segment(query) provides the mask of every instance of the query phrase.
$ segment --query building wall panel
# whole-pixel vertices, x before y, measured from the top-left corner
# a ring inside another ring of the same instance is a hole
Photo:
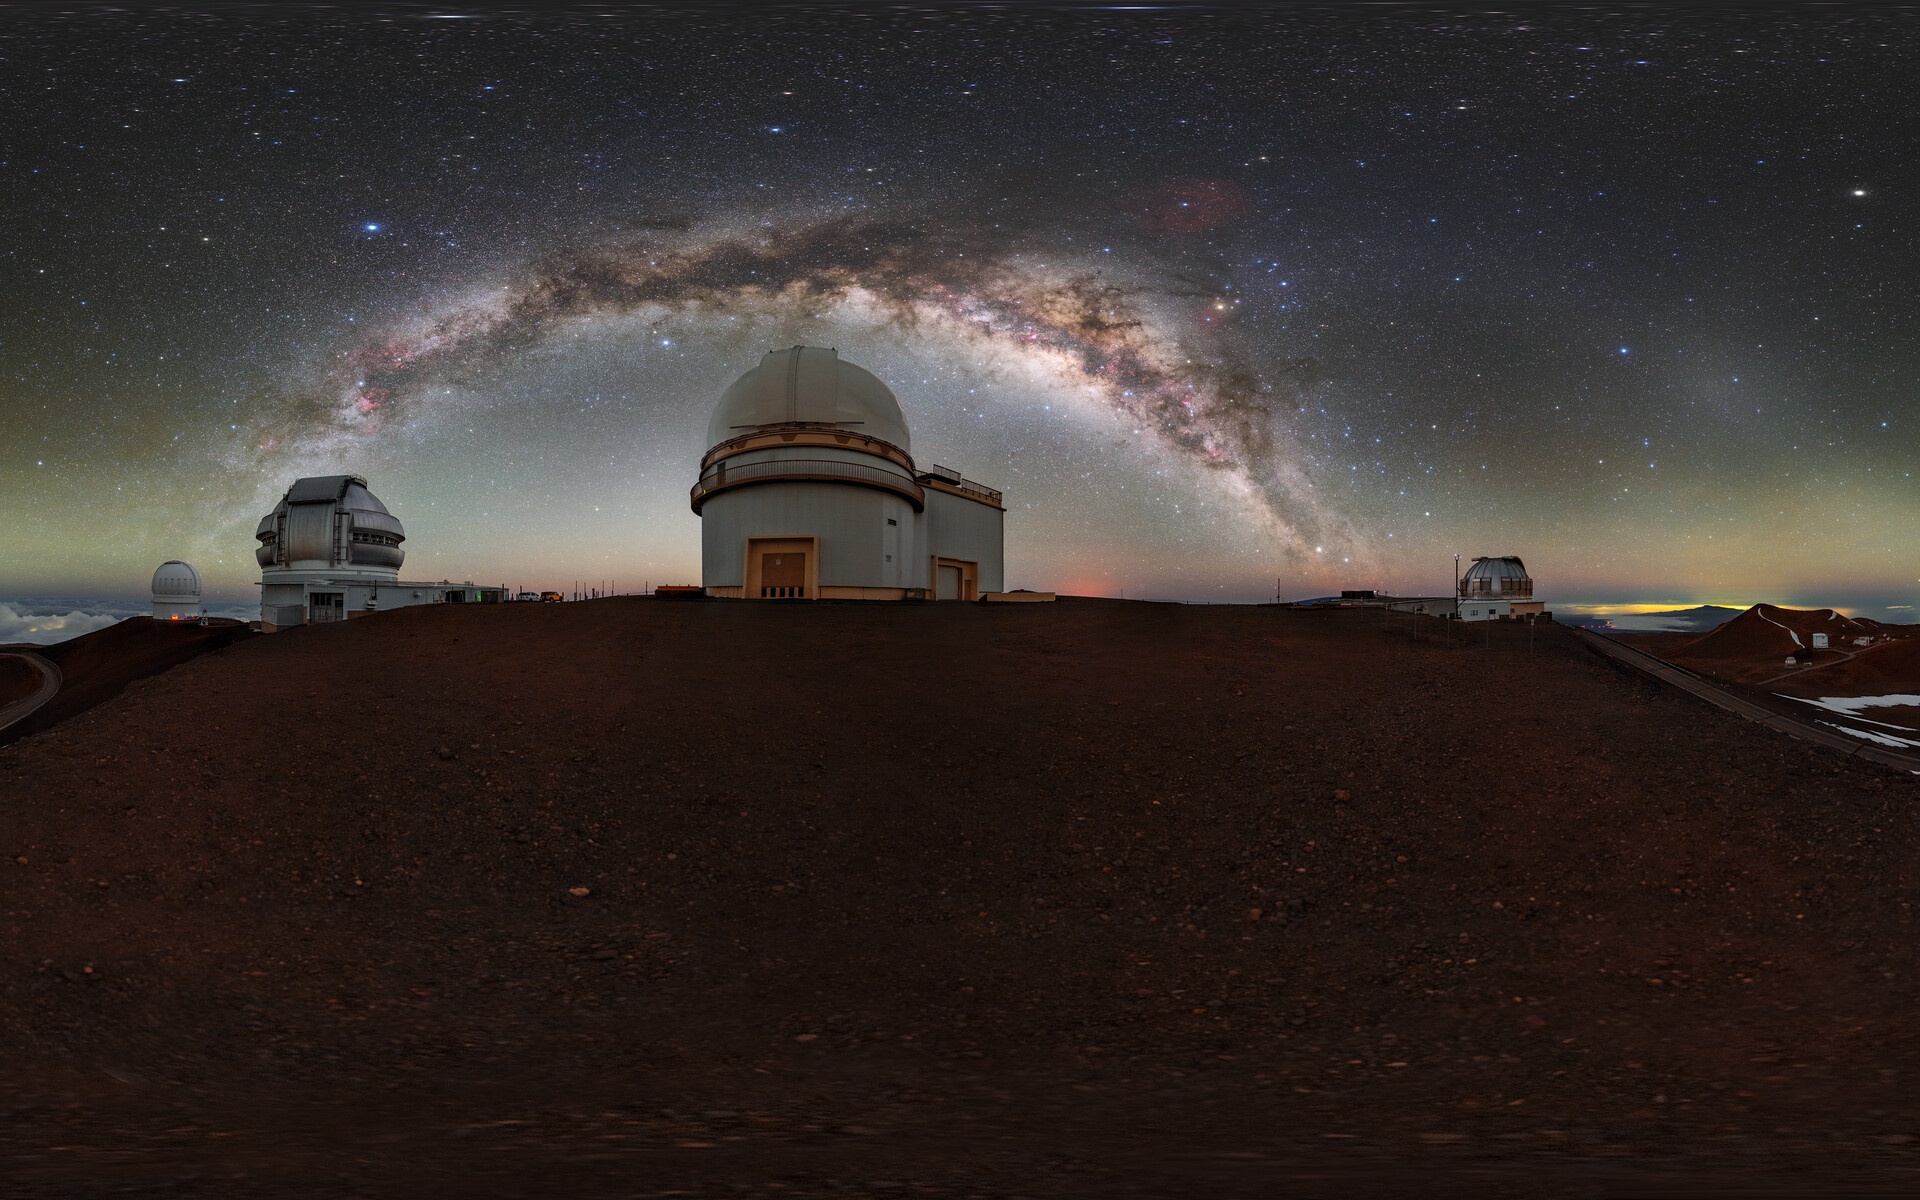
[[[291,566],[313,564],[324,566],[331,565],[334,542],[335,510],[331,504],[296,504],[289,507],[285,538],[287,562]]]
[[[710,496],[702,508],[703,583],[709,588],[743,586],[746,539],[813,536],[819,539],[818,586],[823,587],[888,588],[926,586],[910,581],[915,568],[888,545],[889,538],[911,527],[915,514],[907,500],[876,489],[819,482],[775,482],[738,488]],[[888,518],[899,524],[888,528]]]
[[[926,495],[926,547],[921,561],[942,557],[976,562],[978,566],[977,584],[980,592],[998,592],[1004,589],[1004,513],[1000,509],[928,487]]]

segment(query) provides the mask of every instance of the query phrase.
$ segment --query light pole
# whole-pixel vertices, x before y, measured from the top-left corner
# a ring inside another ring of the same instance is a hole
[[[1459,554],[1454,554],[1454,592],[1455,610],[1453,614],[1443,614],[1447,620],[1447,645],[1450,650],[1450,633],[1452,621],[1458,618],[1459,612]]]

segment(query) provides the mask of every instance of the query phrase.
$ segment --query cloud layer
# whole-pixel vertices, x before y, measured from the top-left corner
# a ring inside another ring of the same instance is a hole
[[[49,601],[0,601],[0,643],[55,644],[106,628],[130,617],[151,615],[151,603],[80,598],[66,598]],[[244,620],[257,619],[258,607],[214,603],[206,605],[204,610],[210,615]]]

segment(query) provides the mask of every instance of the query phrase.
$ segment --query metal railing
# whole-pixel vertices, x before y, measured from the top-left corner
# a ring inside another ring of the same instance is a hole
[[[924,491],[906,475],[863,464],[834,460],[777,459],[738,464],[723,460],[709,469],[691,489],[690,500],[697,507],[706,496],[724,488],[747,482],[783,479],[845,481],[878,486],[901,493],[913,500],[917,507],[924,506]]]
[[[1003,492],[965,478],[958,472],[935,464],[922,474],[922,479],[930,478],[946,483],[951,486],[986,497],[997,503],[1003,501]]]

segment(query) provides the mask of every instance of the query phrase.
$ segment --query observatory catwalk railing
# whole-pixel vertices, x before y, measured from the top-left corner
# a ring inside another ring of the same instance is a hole
[[[710,468],[691,489],[690,500],[696,512],[706,497],[717,491],[745,483],[784,480],[849,482],[894,491],[910,499],[918,509],[925,506],[924,492],[913,480],[902,474],[862,464],[835,460],[811,460],[781,459],[740,464],[723,461]]]
[[[958,472],[935,464],[919,476],[923,482],[929,479],[938,480],[965,491],[980,495],[998,504],[1003,500],[1003,492],[964,477]]]

